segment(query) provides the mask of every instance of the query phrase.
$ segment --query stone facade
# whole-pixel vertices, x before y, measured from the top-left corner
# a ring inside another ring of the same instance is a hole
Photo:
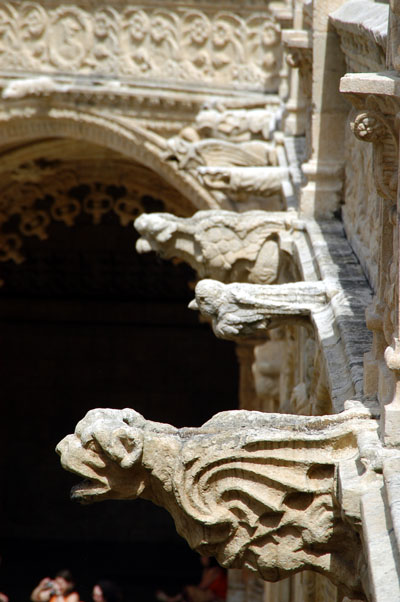
[[[92,410],[58,446],[63,466],[89,480],[73,489],[76,500],[145,498],[168,509],[179,533],[200,553],[214,555],[230,572],[229,602],[334,602],[344,601],[395,602],[400,599],[399,558],[400,381],[398,151],[400,96],[400,4],[365,0],[228,0],[220,6],[207,0],[164,3],[146,0],[141,3],[25,2],[11,0],[0,7],[0,123],[2,150],[0,196],[0,262],[20,264],[25,257],[24,243],[32,236],[45,241],[54,222],[73,229],[79,216],[87,216],[96,227],[112,213],[123,228],[134,223],[140,235],[136,247],[139,254],[154,252],[176,263],[187,262],[197,275],[190,306],[218,337],[235,343],[240,370],[238,411],[219,413],[199,428],[178,428],[148,420],[134,410]],[[149,209],[149,198],[162,199],[154,209]]]

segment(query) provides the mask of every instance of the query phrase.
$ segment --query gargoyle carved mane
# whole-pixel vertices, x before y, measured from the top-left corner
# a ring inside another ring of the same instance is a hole
[[[199,428],[177,429],[171,426],[148,421],[132,409],[119,410],[99,409],[90,411],[77,425],[75,434],[67,436],[57,447],[63,467],[84,477],[86,481],[74,488],[72,497],[85,502],[110,498],[119,499],[133,499],[140,496],[166,508],[173,516],[178,532],[185,537],[191,546],[203,554],[215,555],[223,565],[233,567],[247,566],[258,572],[265,579],[273,581],[305,568],[317,570],[329,576],[337,583],[357,585],[353,566],[357,536],[342,519],[335,498],[335,470],[340,461],[354,456],[357,452],[356,435],[359,429],[369,428],[369,415],[348,410],[336,416],[310,417],[242,411],[221,412]]]

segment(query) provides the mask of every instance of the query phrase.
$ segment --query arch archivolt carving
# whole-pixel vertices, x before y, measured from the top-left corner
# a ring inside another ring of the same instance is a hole
[[[0,261],[12,260],[18,263],[23,261],[22,236],[36,236],[43,240],[48,237],[47,230],[52,220],[61,221],[68,226],[74,225],[77,216],[82,213],[90,214],[95,224],[100,222],[104,214],[110,211],[116,213],[122,225],[127,226],[146,207],[141,204],[141,196],[156,194],[157,198],[161,195],[170,211],[182,215],[189,215],[198,207],[216,207],[217,203],[190,174],[177,169],[175,164],[163,160],[164,138],[140,126],[130,118],[104,114],[102,110],[92,111],[72,107],[67,103],[47,103],[41,98],[5,101],[0,109],[0,128],[3,147],[2,184],[0,191]],[[80,151],[66,163],[63,149],[58,148],[57,168],[44,167],[42,158],[50,157],[57,140],[74,148],[74,141],[86,142],[88,155],[94,147],[106,149],[115,168],[102,171],[102,182],[92,176],[93,165],[85,163],[86,170],[82,168],[84,162]],[[6,224],[18,215],[18,225],[10,229]],[[87,191],[85,197],[75,194],[80,185]],[[43,208],[43,197],[47,197],[47,206]],[[117,195],[112,193],[116,188],[120,188]]]
[[[130,118],[105,115],[100,111],[89,111],[71,106],[67,103],[53,103],[50,107],[46,99],[40,98],[21,101],[7,101],[0,109],[0,129],[3,146],[37,139],[62,137],[83,140],[109,148],[152,169],[191,201],[195,208],[218,208],[219,204],[190,174],[178,172],[175,165],[165,161],[163,157],[164,143],[163,138],[141,127]]]

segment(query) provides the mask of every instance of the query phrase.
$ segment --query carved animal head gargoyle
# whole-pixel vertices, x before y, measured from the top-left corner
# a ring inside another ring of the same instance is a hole
[[[90,411],[78,424],[74,434],[66,437],[57,447],[63,467],[84,477],[85,481],[72,489],[72,497],[85,502],[107,499],[133,499],[140,496],[166,508],[174,518],[178,532],[187,539],[191,547],[206,555],[214,555],[223,566],[239,568],[246,565],[267,580],[275,581],[303,569],[312,569],[325,574],[348,591],[361,595],[358,573],[355,567],[360,550],[359,537],[341,517],[341,510],[336,499],[335,470],[341,461],[357,456],[356,434],[360,429],[367,430],[372,422],[367,413],[348,411],[333,416],[311,417],[241,411],[221,412],[199,428],[178,428],[149,421],[133,410],[98,409]]]
[[[221,210],[198,211],[191,218],[182,218],[166,213],[143,214],[136,219],[134,224],[141,236],[137,242],[136,247],[139,253],[154,251],[166,258],[178,257],[195,269],[199,278],[213,278],[222,282],[246,282],[269,284],[297,279],[298,275],[291,253],[292,244],[288,233],[291,223],[291,217],[286,213],[269,213],[262,211],[251,211],[240,214]]]

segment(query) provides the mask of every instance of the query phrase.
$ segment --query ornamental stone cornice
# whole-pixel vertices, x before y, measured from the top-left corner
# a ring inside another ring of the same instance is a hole
[[[278,90],[281,55],[280,38],[281,22],[286,23],[288,19],[287,3],[277,1],[273,10],[269,10],[269,2],[225,2],[223,10],[215,11],[215,3],[169,2],[167,8],[164,3],[147,1],[138,5],[119,2],[97,2],[93,4],[80,0],[71,5],[61,5],[50,0],[45,0],[39,4],[11,1],[1,4],[2,33],[0,37],[0,71],[31,73],[76,73],[117,77],[126,80],[133,78],[156,82],[180,81],[187,85],[198,84],[210,88],[231,88],[274,92]]]
[[[126,115],[137,120],[146,125],[151,125],[151,129],[167,136],[178,133],[182,128],[194,122],[198,114],[203,112],[203,107],[210,103],[210,91],[205,91],[203,87],[184,87],[178,83],[170,84],[154,84],[150,82],[95,78],[78,74],[74,76],[46,75],[35,74],[30,77],[22,77],[15,73],[10,75],[0,71],[0,80],[1,98],[6,102],[26,99],[26,102],[35,97],[50,98],[56,101],[70,101],[82,107],[104,107],[113,114]],[[231,90],[228,95],[225,91],[212,90],[212,104],[219,107],[224,106],[228,111],[265,109],[273,115],[279,109],[280,101],[276,95],[254,93]]]
[[[350,0],[330,14],[330,20],[339,35],[341,49],[345,56],[348,72],[376,72],[386,68],[386,56],[389,9],[388,4],[366,0]]]

